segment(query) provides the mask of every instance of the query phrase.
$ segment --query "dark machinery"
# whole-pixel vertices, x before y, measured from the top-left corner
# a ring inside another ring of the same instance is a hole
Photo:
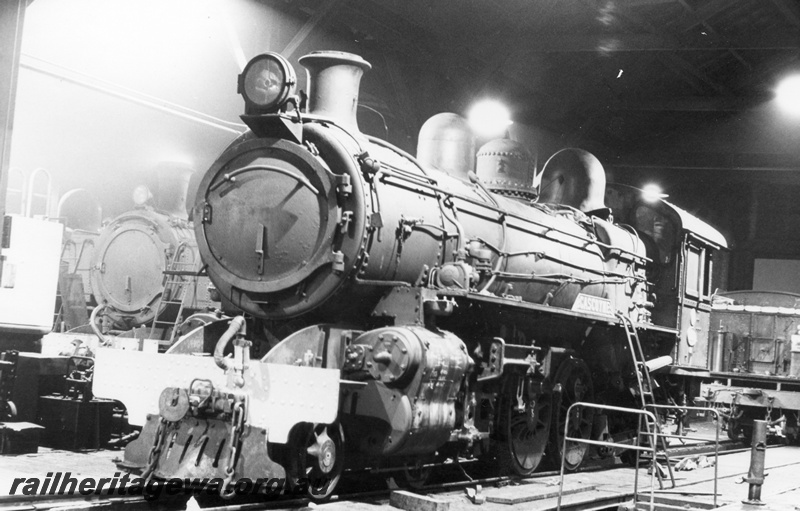
[[[660,199],[649,200],[633,187],[607,186],[601,162],[585,151],[570,148],[556,153],[543,168],[539,190],[533,188],[535,168],[525,150],[510,141],[495,141],[479,149],[476,169],[460,150],[473,147],[464,136],[440,136],[441,144],[420,140],[420,161],[383,141],[361,134],[355,118],[360,76],[371,66],[357,55],[319,51],[299,59],[309,72],[307,104],[293,94],[295,72],[284,58],[272,53],[253,58],[240,77],[239,88],[245,99],[247,132],[229,146],[202,178],[195,204],[195,228],[200,254],[226,308],[267,320],[273,329],[291,332],[259,362],[249,360],[250,331],[244,318],[236,318],[211,347],[218,370],[208,358],[171,354],[138,363],[154,372],[170,370],[170,384],[144,388],[125,402],[133,418],[133,397],[146,401],[137,410],[149,412],[141,438],[127,449],[125,465],[153,477],[220,477],[232,484],[236,478],[321,479],[327,483],[311,492],[329,496],[345,466],[406,468],[406,474],[420,474],[422,465],[447,458],[478,457],[514,474],[530,475],[544,459],[578,468],[588,446],[572,443],[561,453],[567,409],[575,402],[588,401],[635,407],[643,386],[636,372],[672,364],[672,371],[692,371],[707,340],[711,261],[726,241],[713,228]],[[634,428],[624,417],[599,421],[585,408],[570,419],[570,436],[589,439],[609,434],[595,424],[607,424],[613,435]],[[456,131],[459,124],[447,116],[430,125]],[[170,353],[196,351],[177,343]],[[177,361],[193,366],[180,376]]]

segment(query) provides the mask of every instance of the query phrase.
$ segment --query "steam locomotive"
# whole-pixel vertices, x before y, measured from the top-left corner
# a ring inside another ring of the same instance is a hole
[[[101,227],[99,206],[85,189],[76,189],[65,194],[59,202],[59,216],[67,223],[61,256],[62,264],[55,331],[82,332],[90,322],[102,339],[108,331],[127,332],[138,327],[150,326],[152,335],[159,338],[172,333],[168,331],[178,317],[213,304],[203,298],[205,290],[198,291],[198,286],[205,288],[208,279],[199,279],[200,259],[186,205],[186,199],[192,170],[185,165],[175,162],[160,162],[148,186],[143,184],[136,188],[133,195],[134,207],[114,218]],[[186,298],[185,311],[179,311],[178,305]],[[95,311],[90,319],[86,309]]]
[[[238,79],[249,130],[231,144],[202,178],[194,206],[195,232],[202,261],[226,308],[263,320],[269,329],[291,332],[259,361],[250,361],[251,327],[244,315],[206,326],[180,340],[161,358],[138,353],[123,360],[112,350],[99,350],[94,393],[124,400],[132,420],[145,426],[139,439],[127,447],[124,466],[156,478],[208,477],[224,479],[223,492],[231,492],[236,479],[278,478],[324,480],[315,497],[331,494],[345,467],[398,467],[421,477],[423,466],[446,458],[477,457],[515,475],[530,475],[546,460],[577,469],[587,453],[587,444],[562,443],[567,423],[570,437],[597,438],[630,433],[636,426],[624,416],[601,416],[584,407],[566,416],[571,404],[590,401],[635,408],[642,390],[638,370],[659,369],[675,379],[661,389],[680,399],[682,376],[706,371],[712,267],[726,241],[716,230],[677,207],[624,185],[606,185],[603,167],[593,155],[578,149],[559,150],[543,167],[539,189],[533,188],[535,167],[523,148],[507,140],[490,142],[479,151],[473,172],[470,145],[451,118],[437,118],[420,141],[420,160],[387,143],[360,132],[356,120],[359,80],[371,65],[358,56],[340,52],[316,52],[299,59],[308,72],[308,101],[294,95],[296,76],[287,59],[270,52],[252,59]],[[630,335],[638,341],[643,358],[635,353]],[[187,357],[196,352],[213,353],[214,357]]]
[[[90,266],[90,285],[94,299],[98,306],[92,313],[90,324],[102,340],[108,330],[122,332],[147,325],[150,329],[146,337],[169,339],[182,317],[211,304],[205,298],[205,281],[197,279],[201,264],[196,242],[186,207],[186,198],[192,171],[187,166],[171,162],[162,162],[156,170],[157,182],[154,195],[145,185],[137,187],[134,193],[135,208],[120,214],[103,227],[95,243]]]

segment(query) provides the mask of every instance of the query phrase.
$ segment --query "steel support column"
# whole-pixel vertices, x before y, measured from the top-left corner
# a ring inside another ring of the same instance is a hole
[[[0,3],[0,219],[4,217],[7,185],[10,161],[11,139],[13,128],[14,111],[22,38],[24,16],[27,0],[5,0]]]

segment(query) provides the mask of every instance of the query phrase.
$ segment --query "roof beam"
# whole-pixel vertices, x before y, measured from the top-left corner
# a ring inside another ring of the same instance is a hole
[[[286,58],[290,58],[311,33],[327,16],[330,11],[341,4],[346,0],[330,0],[321,4],[320,8],[313,13],[313,14],[300,29],[286,46],[280,53]]]
[[[672,4],[676,0],[627,0],[627,4],[632,7],[655,5]]]
[[[773,0],[771,1],[790,23],[797,27],[800,27],[800,7],[798,7],[796,3],[786,0]]]
[[[709,37],[698,38],[685,44],[659,34],[615,34],[611,35],[591,34],[566,34],[560,35],[523,37],[517,42],[526,54],[539,53],[575,53],[588,52],[611,53],[638,52],[685,52],[717,50],[721,51],[738,50],[800,50],[800,33],[792,32],[774,32],[764,35],[757,40],[750,38],[722,38],[713,34]]]
[[[689,97],[669,98],[635,101],[618,101],[607,106],[612,110],[624,111],[682,112],[736,112],[746,110],[757,105],[759,101],[752,98],[714,98],[698,96],[687,96]]]
[[[752,69],[752,67],[739,52],[732,48],[729,40],[725,36],[721,36],[713,27],[712,25],[705,20],[700,21],[708,32],[720,38],[724,42],[728,52],[748,69]],[[696,10],[689,5],[686,0],[678,0],[681,6],[693,17],[697,20],[700,20]]]
[[[674,52],[666,52],[658,56],[667,66],[679,75],[683,79],[694,86],[694,81],[698,80],[714,89],[714,90],[723,95],[731,96],[734,94],[726,87],[716,82],[705,74],[704,72],[682,58]],[[618,5],[615,9],[615,12],[629,23],[644,29],[653,34],[664,38],[668,44],[675,44],[676,38],[651,24],[634,13],[627,9]],[[591,0],[585,0],[591,4]]]
[[[441,35],[429,32],[425,29],[414,24],[406,19],[398,18],[397,14],[375,1],[359,3],[355,5],[346,4],[340,12],[339,22],[372,35],[386,47],[381,52],[412,56],[415,60],[424,62],[433,70],[445,70],[455,75],[474,90],[479,90],[485,85],[480,76],[475,77],[475,68],[500,70],[504,67],[497,64],[495,55],[493,61],[482,58],[471,51],[465,54],[457,45],[451,44],[447,47],[453,50],[446,52],[442,50]],[[557,99],[544,91],[533,87],[530,81],[516,74],[502,74],[508,82],[520,87],[533,98],[551,101]],[[550,0],[551,5],[537,8],[550,10],[559,0]],[[504,60],[513,60],[511,55]]]
[[[687,31],[698,25],[706,23],[708,19],[713,17],[731,7],[737,0],[732,1],[730,0],[712,0],[706,2],[700,7],[693,12],[694,16],[693,23],[686,27],[685,28]]]
[[[796,52],[791,52],[773,56],[767,61],[756,67],[754,72],[748,74],[739,82],[739,88],[746,88],[754,85],[765,84],[771,88],[770,81],[775,79],[775,76],[789,68],[800,59],[800,55]]]

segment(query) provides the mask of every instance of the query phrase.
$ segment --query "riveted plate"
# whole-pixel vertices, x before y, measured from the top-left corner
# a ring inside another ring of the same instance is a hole
[[[166,387],[188,388],[192,380],[197,378],[210,379],[216,387],[221,387],[227,382],[222,370],[216,366],[212,357],[158,354],[107,348],[99,348],[96,354],[93,385],[93,392],[96,397],[119,400],[126,406],[130,424],[138,426],[144,425],[148,414],[159,414],[159,399],[162,392]]]
[[[333,423],[338,413],[340,375],[338,370],[263,363],[251,361],[244,388],[250,395],[247,423],[268,430],[270,442],[285,443],[292,427],[299,422]],[[188,388],[193,379],[210,379],[216,388],[225,387],[227,380],[222,370],[217,367],[212,358],[186,355],[153,354],[100,348],[96,356],[93,390],[97,397],[120,400],[127,407],[130,424],[141,426],[145,423],[147,414],[159,414],[159,398],[166,387]]]
[[[299,422],[322,423],[328,424],[334,422],[338,414],[340,370],[262,363],[254,363],[249,373],[251,377],[247,383],[250,392],[250,411],[248,419],[250,424],[267,429],[270,442],[285,443],[292,427]]]

